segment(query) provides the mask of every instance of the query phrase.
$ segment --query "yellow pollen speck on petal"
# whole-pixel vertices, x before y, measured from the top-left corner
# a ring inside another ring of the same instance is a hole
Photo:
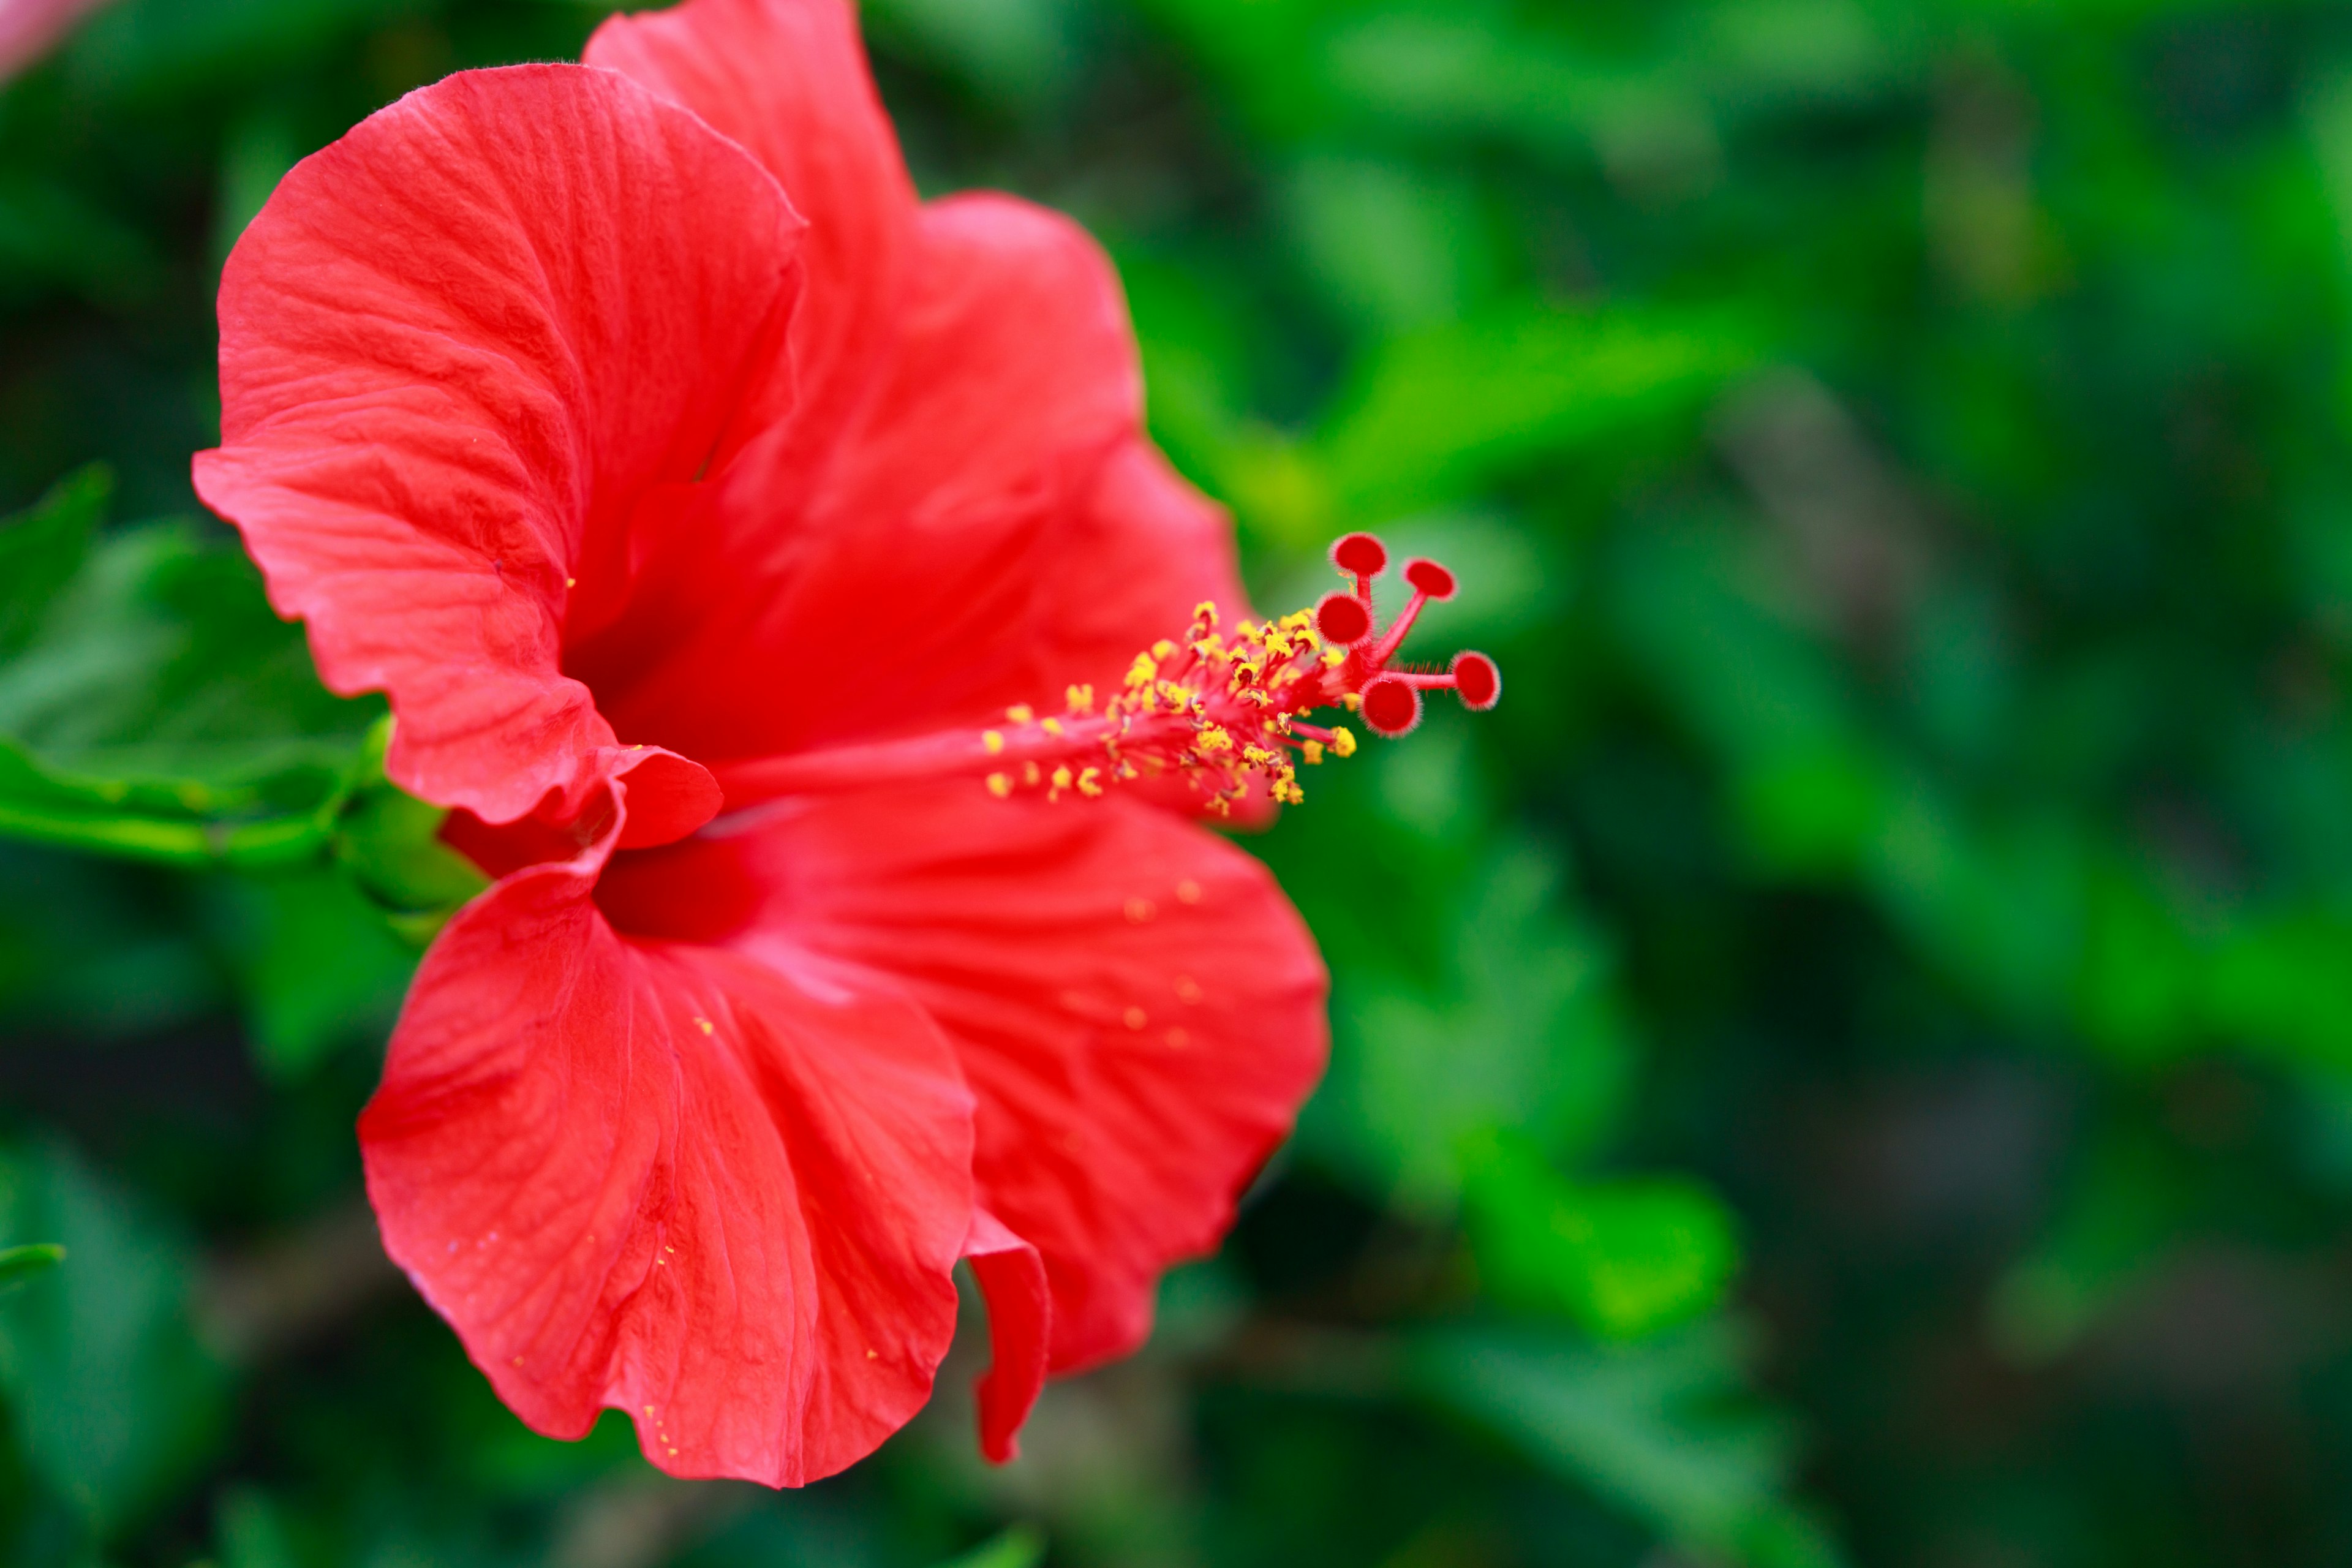
[[[649,1417],[653,1416],[656,1413],[656,1407],[651,1405],[647,1405],[643,1407],[645,1415]]]
[[[1202,1000],[1204,993],[1198,982],[1189,975],[1178,975],[1174,984],[1174,990],[1179,999],[1189,1005],[1197,1004]]]
[[[1005,745],[1004,738],[1000,731],[992,729],[984,731],[982,737],[983,745],[988,753],[992,756],[1001,754]]]
[[[1335,727],[1330,748],[1333,753],[1343,760],[1354,755],[1358,748],[1357,742],[1351,731],[1344,727]]]
[[[1065,733],[1064,728],[1057,719],[1049,717],[1042,721],[1041,728],[1047,733],[1057,736]]]
[[[1176,896],[1179,901],[1187,905],[1197,905],[1202,900],[1203,893],[1201,884],[1190,879],[1181,880],[1176,889]]]
[[[519,1368],[524,1366],[524,1358],[520,1356],[512,1357],[512,1365]]]
[[[696,1016],[693,1021],[700,1030],[707,1036],[714,1034],[714,1026],[709,1019],[701,1016]]]
[[[1006,709],[1006,717],[1009,721],[1015,724],[1024,724],[1032,721],[1034,716],[1034,709],[1026,704],[1015,704]]]
[[[1066,765],[1056,766],[1051,776],[1051,789],[1048,798],[1056,798],[1062,791],[1069,789],[1074,782],[1072,773]]]
[[[1123,1012],[1123,1021],[1128,1028],[1134,1031],[1139,1031],[1145,1027],[1148,1022],[1148,1017],[1144,1010],[1139,1006],[1130,1005]]]
[[[1098,796],[1103,793],[1099,779],[1100,769],[1090,766],[1082,770],[1078,776],[1076,785],[1081,795],[1089,797]]]
[[[565,585],[567,589],[576,587],[577,580],[573,577],[567,576],[565,580]]]
[[[1171,1027],[1167,1032],[1165,1037],[1167,1045],[1173,1049],[1183,1049],[1189,1047],[1190,1037],[1188,1031],[1181,1027]]]
[[[878,1359],[878,1352],[872,1349],[867,1349],[866,1352],[866,1359],[871,1360]]]
[[[1324,746],[1320,742],[1307,741],[1303,747],[1303,760],[1308,765],[1320,765],[1324,760]]]
[[[990,794],[999,799],[1007,798],[1012,792],[1013,782],[1009,776],[1003,773],[992,773],[986,777],[985,784]]]
[[[667,1452],[669,1457],[677,1457],[679,1450],[673,1446],[667,1448]]]
[[[1044,775],[1038,763],[1033,761],[1024,764],[1024,782],[1033,787],[1041,783]]]
[[[1125,916],[1130,922],[1139,924],[1146,923],[1154,918],[1157,912],[1156,905],[1150,900],[1139,897],[1127,900],[1124,906]]]

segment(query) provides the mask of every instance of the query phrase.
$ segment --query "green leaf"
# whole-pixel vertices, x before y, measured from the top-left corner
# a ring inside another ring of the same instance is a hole
[[[0,1293],[12,1289],[62,1262],[66,1255],[64,1247],[55,1243],[33,1243],[0,1248]]]
[[[89,552],[114,486],[110,469],[93,464],[59,481],[36,506],[0,523],[0,658],[19,650],[33,637],[54,596],[77,572]]]
[[[183,1295],[194,1260],[130,1197],[99,1178],[62,1146],[0,1152],[0,1231],[54,1235],[71,1256],[71,1267],[47,1270],[0,1300],[0,1384],[31,1468],[102,1533],[111,1533],[168,1499],[201,1455],[223,1411],[221,1369],[193,1337]]]
[[[1751,335],[1726,321],[1621,309],[1579,312],[1541,308],[1510,310],[1399,338],[1365,364],[1317,447],[1339,505],[1360,523],[1455,499],[1520,466],[1686,425],[1727,380],[1757,363]]]
[[[1462,1152],[1468,1141],[1504,1128],[1525,1135],[1539,1149],[1565,1157],[1589,1151],[1622,1105],[1632,1064],[1632,1044],[1622,1022],[1612,957],[1595,934],[1560,910],[1559,866],[1542,850],[1518,846],[1496,856],[1455,910],[1448,991],[1433,998],[1400,988],[1360,985],[1342,999],[1339,1016],[1343,1042],[1315,1116],[1340,1158],[1417,1207],[1444,1210],[1459,1196]]]
[[[380,910],[338,868],[323,864],[273,875],[222,877],[209,889],[245,1003],[247,1030],[262,1071],[279,1081],[299,1079],[336,1046],[361,1039],[381,1040],[392,1023],[416,963],[416,951],[396,936]]]
[[[360,761],[362,738],[382,704],[336,699],[319,684],[299,631],[269,610],[257,574],[235,544],[184,522],[158,522],[115,532],[93,549],[0,670],[0,833],[173,865],[285,865],[318,855]],[[16,526],[69,533],[40,510]]]
[[[1637,1346],[1595,1348],[1499,1330],[1462,1330],[1432,1334],[1416,1346],[1410,1362],[1418,1384],[1431,1400],[1497,1433],[1538,1464],[1611,1500],[1685,1550],[1762,1568],[1830,1568],[1843,1558],[1825,1533],[1785,1499],[1794,1447],[1789,1427],[1746,1395],[1738,1342],[1719,1321]]]
[[[1626,1340],[1645,1336],[1716,1307],[1737,1272],[1739,1250],[1731,1216],[1714,1195],[1688,1180],[1661,1179],[1576,1183],[1559,1175],[1522,1137],[1482,1139],[1465,1162],[1465,1207],[1477,1262],[1489,1294],[1507,1305],[1565,1314],[1603,1339]]]
[[[382,759],[392,731],[388,715],[372,729],[364,744],[362,771],[372,782],[361,789],[340,820],[334,845],[337,858],[368,896],[396,915],[420,918],[435,922],[486,888],[488,880],[472,862],[440,840],[439,833],[447,811],[410,796],[382,779]]]
[[[1042,1532],[1028,1525],[1020,1525],[1007,1531],[981,1546],[941,1564],[940,1568],[1036,1568],[1044,1560],[1047,1542]]]

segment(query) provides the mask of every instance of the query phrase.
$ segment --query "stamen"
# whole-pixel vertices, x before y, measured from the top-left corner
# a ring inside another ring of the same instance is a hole
[[[1003,725],[808,752],[718,768],[730,809],[740,810],[776,797],[960,775],[979,780],[997,798],[1042,788],[1049,800],[1098,797],[1115,784],[1152,777],[1180,776],[1212,812],[1224,813],[1256,791],[1284,805],[1303,802],[1297,769],[1355,754],[1357,736],[1344,726],[1320,727],[1306,717],[1319,707],[1359,711],[1374,732],[1392,738],[1408,733],[1421,719],[1423,689],[1453,689],[1473,710],[1492,708],[1500,695],[1499,669],[1484,653],[1459,653],[1444,673],[1391,668],[1391,660],[1425,605],[1454,593],[1454,576],[1437,563],[1416,559],[1405,570],[1414,595],[1384,633],[1378,629],[1370,601],[1371,578],[1386,566],[1387,551],[1370,534],[1351,534],[1333,547],[1334,563],[1359,579],[1357,594],[1333,593],[1315,608],[1264,623],[1243,620],[1224,633],[1214,604],[1200,605],[1183,638],[1162,638],[1137,655],[1121,685],[1100,701],[1087,685],[1068,687],[1064,714],[1042,719],[1029,703],[1006,708]]]

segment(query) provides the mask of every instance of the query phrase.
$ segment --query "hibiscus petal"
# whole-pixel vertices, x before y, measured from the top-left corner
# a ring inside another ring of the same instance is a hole
[[[1325,974],[1311,938],[1265,867],[1231,844],[1180,817],[1117,795],[1092,802],[996,801],[972,784],[780,803],[719,839],[707,834],[681,849],[738,863],[737,884],[757,890],[757,911],[738,915],[800,948],[897,981],[947,1030],[977,1100],[979,1203],[1040,1253],[1051,1291],[1051,1366],[1067,1371],[1131,1350],[1148,1333],[1155,1279],[1171,1262],[1208,1252],[1230,1224],[1237,1194],[1286,1131],[1326,1059]]]
[[[387,689],[400,720],[387,767],[413,793],[499,821],[523,815],[550,789],[582,799],[596,781],[588,755],[615,738],[583,686],[558,668],[572,578],[593,593],[628,561],[635,514],[650,491],[699,475],[749,432],[740,410],[772,401],[794,290],[798,220],[767,171],[696,118],[612,73],[566,65],[462,73],[405,97],[292,171],[236,246],[221,287],[223,447],[195,459],[198,493],[242,530],[280,612],[305,618],[322,677],[337,690]]]
[[[1037,1249],[984,1210],[977,1210],[965,1253],[987,1300],[992,1347],[992,1365],[976,1383],[982,1453],[992,1463],[1006,1463],[1018,1457],[1017,1435],[1043,1389],[1048,1367],[1051,1313],[1050,1291],[1043,1262]]]
[[[791,527],[776,526],[772,507],[811,482],[751,452],[709,489],[704,516],[677,537],[709,558],[675,571],[668,592],[648,589],[627,624],[574,659],[616,723],[635,735],[712,762],[991,719],[1014,700],[1056,704],[1069,683],[1113,684],[1142,647],[1182,630],[1202,598],[1242,613],[1230,529],[1222,513],[1174,474],[1141,436],[1135,354],[1116,277],[1097,246],[1068,221],[1008,198],[969,196],[924,210],[924,272],[896,368]]]
[[[617,831],[573,861],[535,865],[503,880],[455,918],[427,956],[393,1041],[383,1084],[360,1124],[369,1186],[388,1250],[453,1326],[507,1404],[539,1431],[576,1438],[606,1405],[628,1411],[649,1458],[668,1472],[795,1485],[835,1472],[869,1452],[923,1404],[950,1338],[957,1300],[950,1271],[972,1227],[971,1100],[939,1030],[906,1000],[808,969],[792,974],[731,952],[620,935],[589,896]]]
[[[917,211],[916,195],[870,75],[850,0],[691,0],[666,11],[608,18],[590,39],[584,62],[620,72],[693,111],[772,171],[812,228],[803,246],[810,300],[793,328],[793,353],[804,385],[799,424],[824,427],[801,431],[803,451],[835,426],[870,377],[887,337]]]

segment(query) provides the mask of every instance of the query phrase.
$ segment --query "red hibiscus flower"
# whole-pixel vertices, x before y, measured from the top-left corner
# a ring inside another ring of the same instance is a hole
[[[424,961],[360,1132],[384,1243],[523,1420],[566,1437],[622,1407],[663,1469],[798,1485],[865,1456],[924,1403],[953,1330],[956,1262],[970,1258],[991,1315],[995,1363],[981,1391],[983,1448],[1003,1458],[1044,1378],[1129,1351],[1145,1337],[1157,1276],[1211,1247],[1321,1069],[1325,977],[1308,933],[1262,867],[1196,823],[1197,805],[1297,796],[1297,764],[1353,742],[1298,716],[1339,700],[1397,732],[1433,684],[1492,701],[1493,666],[1471,655],[1444,676],[1392,668],[1404,621],[1375,637],[1366,578],[1309,621],[1217,623],[1241,599],[1226,526],[1146,442],[1133,344],[1113,273],[1073,225],[1006,197],[917,202],[867,75],[847,0],[696,0],[670,13],[608,21],[583,63],[464,73],[406,97],[292,172],[235,251],[220,292],[224,446],[196,459],[199,492],[241,531],[332,688],[388,692],[398,723],[385,766],[401,786],[453,810],[448,835],[499,880],[451,921]],[[1417,562],[1414,606],[1452,585]],[[1362,538],[1342,546],[1343,570],[1379,569]]]

